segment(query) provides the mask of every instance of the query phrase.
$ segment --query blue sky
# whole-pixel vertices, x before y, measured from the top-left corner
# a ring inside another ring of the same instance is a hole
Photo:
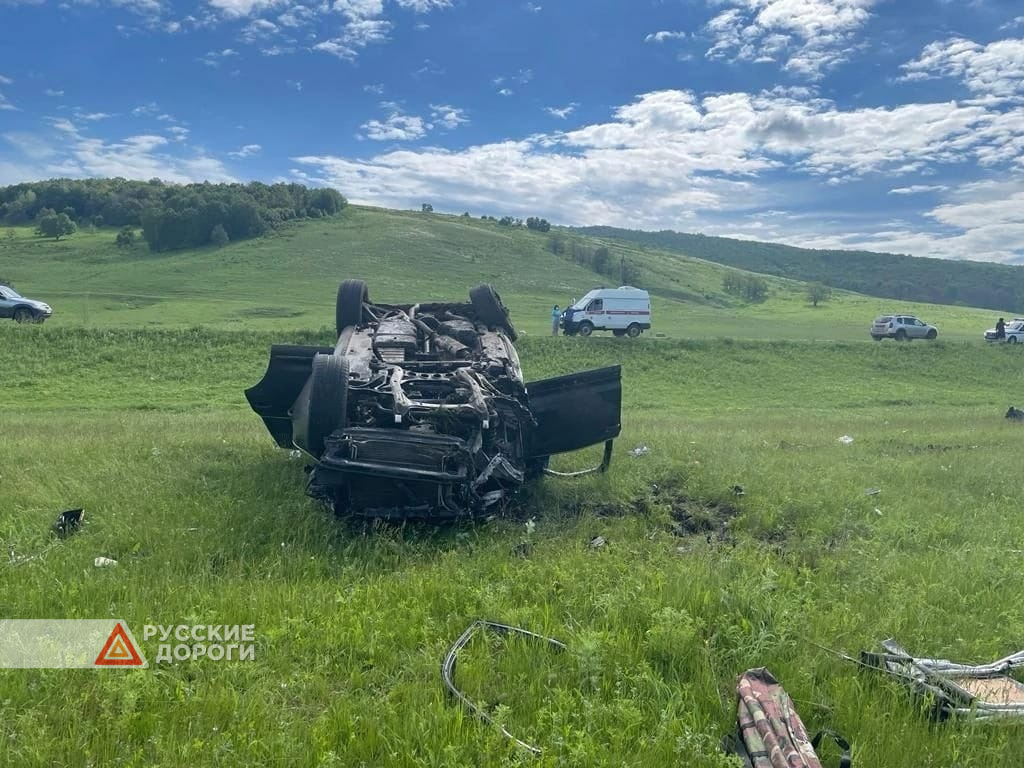
[[[171,180],[292,180],[335,186],[354,202],[462,213],[546,217],[554,223],[694,231],[820,247],[864,248],[942,257],[1024,262],[1024,3],[1008,0],[302,0],[80,0],[0,0],[0,184],[60,176],[117,176]]]

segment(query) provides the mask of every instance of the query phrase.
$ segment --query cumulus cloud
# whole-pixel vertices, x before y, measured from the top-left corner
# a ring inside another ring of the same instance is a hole
[[[448,105],[438,105],[430,104],[432,125],[438,125],[446,129],[451,130],[456,128],[461,125],[470,122],[464,109],[459,108]]]
[[[423,119],[418,116],[412,116],[394,112],[384,120],[371,120],[361,126],[364,132],[365,138],[377,141],[408,141],[418,139],[424,136],[427,131],[427,127]]]
[[[832,184],[847,186],[865,179],[912,177],[970,163],[1012,162],[1024,140],[1024,114],[999,113],[981,106],[950,103],[910,104],[887,108],[842,109],[823,99],[802,100],[771,93],[724,93],[702,98],[691,92],[670,90],[647,93],[615,109],[609,120],[572,130],[538,134],[522,140],[482,144],[455,151],[436,148],[397,149],[361,160],[325,155],[293,158],[307,179],[339,186],[354,200],[396,207],[415,206],[424,195],[458,209],[502,210],[514,215],[533,215],[541,209],[549,219],[576,224],[605,223],[648,228],[704,228],[717,217],[745,221],[751,212],[778,207],[777,178],[785,171],[788,189],[798,185],[809,196]],[[969,208],[967,199],[936,208],[932,221],[945,227],[990,225],[988,250],[977,251],[976,258],[1007,258],[1011,249],[995,240],[1017,230],[1012,205],[998,206],[999,215],[982,216],[984,202]],[[913,240],[920,249],[909,248],[906,233],[859,233],[844,247],[876,247],[950,256],[965,255],[966,242],[981,246],[980,234],[938,241]],[[730,228],[730,232],[810,244],[839,236],[812,229],[786,228],[778,216],[778,224]],[[381,137],[396,140],[423,137],[430,124],[400,115],[410,121],[374,126]],[[937,184],[893,187],[893,195],[952,194]]]
[[[12,78],[0,75],[0,85],[8,85],[13,84],[14,80]]]
[[[707,53],[708,58],[729,58],[742,61],[765,62],[782,61],[785,69],[813,80],[819,79],[828,71],[846,60],[855,46],[854,37],[870,17],[870,10],[878,0],[720,0],[719,5],[728,6],[706,24],[705,31],[714,41]]]
[[[679,40],[687,38],[687,33],[682,31],[670,31],[664,30],[646,35],[644,39],[644,43],[660,43],[671,40]]]
[[[246,158],[258,154],[262,149],[261,145],[257,144],[246,144],[236,151],[230,152],[228,154],[229,156],[237,158]]]
[[[943,192],[949,189],[944,185],[911,185],[911,186],[889,189],[888,194],[893,195],[912,195],[924,193]]]
[[[240,18],[250,16],[257,12],[261,12],[285,4],[285,0],[208,0],[210,6],[229,18]]]
[[[925,80],[940,77],[952,77],[960,79],[974,94],[1002,99],[1024,96],[1024,39],[1009,39],[997,41],[984,46],[964,38],[951,38],[945,41],[929,43],[918,58],[903,65],[903,80],[910,81]]]
[[[452,4],[451,0],[395,0],[398,6],[403,8],[412,10],[417,13],[425,13],[434,10],[450,8]]]
[[[545,112],[554,117],[561,119],[565,119],[577,109],[579,103],[572,102],[562,107],[546,107]]]

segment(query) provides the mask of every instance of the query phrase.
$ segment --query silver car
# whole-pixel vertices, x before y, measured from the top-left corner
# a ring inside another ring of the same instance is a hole
[[[874,340],[879,341],[884,338],[892,338],[898,341],[908,341],[916,338],[932,340],[937,339],[937,327],[925,323],[913,316],[907,315],[897,315],[883,315],[876,318],[871,325],[870,334]]]
[[[23,297],[8,285],[0,285],[0,318],[10,318],[19,323],[34,322],[41,323],[52,315],[52,309],[48,304]]]

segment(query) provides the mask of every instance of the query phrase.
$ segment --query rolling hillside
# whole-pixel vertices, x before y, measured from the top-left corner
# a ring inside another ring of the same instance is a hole
[[[758,242],[669,231],[651,232],[600,226],[572,230],[581,234],[635,244],[647,248],[678,253],[759,273],[812,282],[821,282],[834,287],[889,299],[982,307],[998,310],[1008,307],[1024,308],[1024,267],[982,262],[959,261],[862,251],[814,250],[773,243]]]
[[[347,277],[367,278],[375,300],[460,299],[475,283],[492,282],[503,295],[518,326],[528,333],[546,333],[551,304],[563,305],[595,286],[617,283],[551,251],[549,235],[462,217],[353,207],[334,218],[293,224],[280,231],[218,249],[209,247],[155,254],[142,245],[124,249],[115,247],[113,229],[79,233],[58,242],[39,238],[27,227],[13,229],[0,242],[0,278],[11,280],[22,293],[48,301],[56,309],[51,324],[108,327],[154,327],[206,325],[222,328],[305,329],[331,325],[336,285]],[[678,338],[830,339],[863,340],[871,317],[886,311],[914,312],[938,326],[943,338],[976,339],[994,320],[993,313],[964,308],[889,301],[841,291],[819,308],[810,307],[803,282],[767,276],[768,299],[751,305],[723,292],[722,280],[732,267],[665,251],[582,236],[573,239],[591,248],[609,245],[613,264],[625,259],[636,268],[636,282],[654,293],[655,332]]]

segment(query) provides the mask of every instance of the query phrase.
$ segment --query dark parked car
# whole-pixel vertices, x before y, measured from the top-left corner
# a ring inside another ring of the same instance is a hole
[[[34,322],[41,323],[52,315],[52,309],[48,304],[21,296],[11,287],[7,285],[0,285],[0,318],[10,318],[19,323]]]
[[[526,482],[546,472],[549,456],[601,443],[606,445],[600,471],[609,465],[612,441],[620,432],[621,383],[618,365],[525,384],[514,342],[516,333],[498,294],[487,284],[472,289],[467,303],[376,304],[370,301],[364,281],[348,279],[339,286],[336,305],[337,340],[334,347],[274,345],[265,377],[245,394],[280,447],[298,448],[314,460],[306,492],[333,505],[337,513],[389,518],[450,518],[494,509],[510,499]]]

